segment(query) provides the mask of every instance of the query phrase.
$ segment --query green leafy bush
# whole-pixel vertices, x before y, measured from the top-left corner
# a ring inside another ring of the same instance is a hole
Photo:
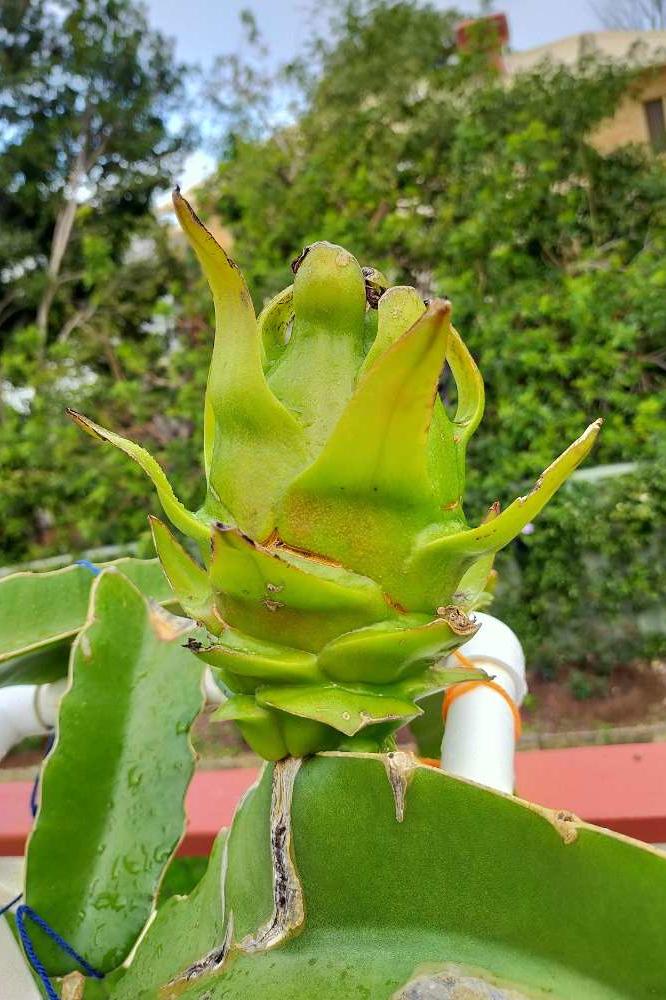
[[[523,641],[530,666],[548,674],[565,664],[602,672],[634,658],[666,657],[666,455],[662,447],[652,460],[643,462],[634,473],[610,477],[600,482],[573,481],[566,486],[534,525],[533,533],[526,535],[498,559],[499,583],[493,612],[515,629]]]

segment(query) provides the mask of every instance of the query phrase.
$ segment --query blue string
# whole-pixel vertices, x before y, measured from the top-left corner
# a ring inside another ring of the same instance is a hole
[[[102,571],[102,570],[89,560],[85,559],[80,559],[75,562],[75,565],[77,565],[87,569],[95,575],[99,575]]]
[[[51,983],[45,968],[35,952],[34,946],[25,925],[26,918],[30,920],[43,930],[47,935],[57,946],[74,960],[90,977],[100,980],[104,978],[104,974],[93,967],[41,917],[30,907],[24,904],[18,907],[16,914],[16,927],[26,956],[31,966],[43,985],[49,1000],[60,1000]]]

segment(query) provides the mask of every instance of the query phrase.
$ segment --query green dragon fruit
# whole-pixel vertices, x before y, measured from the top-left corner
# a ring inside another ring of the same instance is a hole
[[[188,511],[176,497],[160,465],[141,447],[70,410],[83,429],[119,447],[149,474],[171,524],[198,546],[201,562],[195,560],[160,520],[151,518],[154,541],[162,566],[184,611],[207,630],[190,648],[214,669],[230,695],[217,717],[236,721],[248,743],[267,760],[298,756],[324,749],[375,750],[390,748],[395,730],[420,714],[419,699],[461,680],[483,678],[482,672],[447,666],[447,656],[474,633],[476,626],[470,615],[483,593],[495,554],[529,523],[591,449],[601,423],[595,421],[539,478],[531,491],[501,512],[495,503],[480,526],[468,527],[462,509],[466,446],[484,411],[483,379],[451,320],[451,304],[443,299],[425,304],[414,287],[389,287],[380,272],[362,267],[347,250],[323,241],[306,248],[292,265],[295,280],[256,317],[250,295],[239,269],[176,191],[175,211],[208,279],[215,303],[216,331],[204,406],[205,501],[198,512]],[[457,386],[457,409],[451,418],[438,396],[437,385],[446,361]]]

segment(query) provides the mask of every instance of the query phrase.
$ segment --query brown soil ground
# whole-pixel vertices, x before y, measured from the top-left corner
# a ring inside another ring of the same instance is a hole
[[[565,674],[555,682],[535,676],[530,678],[530,697],[524,713],[525,726],[542,730],[583,729],[593,728],[598,725],[625,726],[666,720],[666,663],[654,663],[620,667],[608,678],[607,689],[583,698],[574,695],[575,681]]]

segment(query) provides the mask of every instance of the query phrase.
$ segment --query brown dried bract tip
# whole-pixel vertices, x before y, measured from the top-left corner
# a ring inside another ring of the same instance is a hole
[[[106,440],[94,427],[89,420],[76,410],[68,407],[65,411],[66,414],[73,419],[78,426],[91,436],[101,440]]]
[[[427,314],[443,317],[450,317],[452,312],[452,303],[447,298],[434,298],[429,300],[427,308]]]
[[[501,510],[501,505],[499,500],[495,500],[490,506],[484,518],[483,519],[482,523],[486,523],[492,520],[500,514]]]
[[[302,263],[305,258],[310,251],[311,247],[307,245],[296,258],[292,261],[291,265],[291,269],[294,274],[296,274]]]
[[[463,635],[470,635],[477,631],[478,627],[477,622],[471,619],[458,607],[454,605],[445,606],[437,608],[437,615],[448,623],[451,628],[456,634]]]
[[[362,267],[362,273],[365,279],[365,288],[366,300],[370,308],[377,309],[379,301],[381,297],[387,289],[373,277],[377,273],[375,268],[369,267]]]

